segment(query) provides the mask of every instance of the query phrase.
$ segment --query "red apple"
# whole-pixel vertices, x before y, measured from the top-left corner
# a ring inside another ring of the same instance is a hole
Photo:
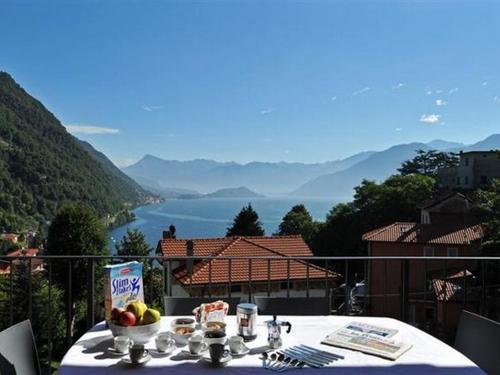
[[[120,314],[125,310],[122,308],[120,308],[116,307],[112,309],[111,314],[111,320],[117,322],[118,322],[120,318]]]
[[[119,324],[122,326],[134,326],[136,323],[136,318],[134,314],[130,312],[126,311],[124,311],[120,313],[119,320]]]

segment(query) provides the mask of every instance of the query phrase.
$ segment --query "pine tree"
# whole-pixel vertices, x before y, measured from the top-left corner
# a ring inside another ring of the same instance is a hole
[[[239,213],[235,217],[233,221],[233,225],[227,229],[226,237],[236,236],[264,236],[264,230],[260,221],[257,213],[252,207],[249,202],[248,206],[243,207]]]

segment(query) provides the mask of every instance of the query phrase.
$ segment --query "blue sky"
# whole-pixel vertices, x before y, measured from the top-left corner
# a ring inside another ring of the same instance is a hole
[[[403,1],[303,1],[197,1],[8,1],[0,0],[0,69],[8,72],[33,95],[41,100],[78,137],[86,139],[120,165],[135,161],[147,153],[170,159],[212,158],[218,160],[302,161],[309,162],[332,160],[364,150],[380,150],[395,144],[439,138],[461,142],[472,143],[500,130],[500,48],[499,2]]]

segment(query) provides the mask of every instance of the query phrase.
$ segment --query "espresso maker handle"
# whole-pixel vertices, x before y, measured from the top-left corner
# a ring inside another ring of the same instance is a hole
[[[288,328],[286,332],[287,334],[290,333],[292,326],[293,325],[289,322],[285,322],[284,325],[285,326],[289,327]]]

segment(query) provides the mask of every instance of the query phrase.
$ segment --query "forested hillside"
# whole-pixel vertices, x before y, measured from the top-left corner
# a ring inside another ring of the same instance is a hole
[[[83,202],[94,208],[100,216],[115,215],[125,207],[139,203],[147,194],[142,188],[106,165],[107,159],[102,155],[91,155],[92,150],[82,146],[43,105],[24,90],[6,72],[0,72],[0,230],[13,230],[36,229],[40,223],[52,218],[60,206],[66,202]]]

